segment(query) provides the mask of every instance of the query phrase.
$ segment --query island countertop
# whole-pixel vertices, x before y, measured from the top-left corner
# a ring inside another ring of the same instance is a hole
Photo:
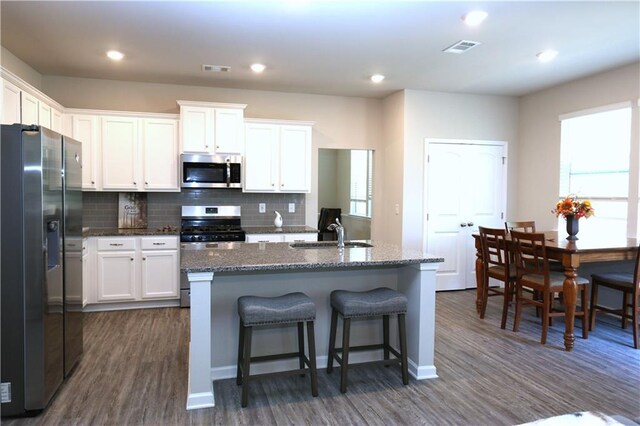
[[[340,268],[401,265],[444,262],[443,258],[426,254],[419,250],[402,248],[392,244],[375,241],[366,241],[374,247],[346,247],[342,253],[336,248],[292,248],[289,243],[218,243],[215,248],[196,250],[190,250],[182,249],[181,254],[181,271],[189,273],[202,272],[227,272],[314,269],[321,268]]]

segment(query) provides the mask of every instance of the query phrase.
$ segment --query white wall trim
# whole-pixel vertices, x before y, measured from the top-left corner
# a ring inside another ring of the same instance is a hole
[[[558,117],[560,121],[572,118],[598,113],[604,112],[631,107],[632,105],[632,100],[623,102],[601,106],[573,112],[562,114]]]
[[[157,300],[145,302],[144,301],[136,302],[105,303],[88,304],[81,310],[85,312],[116,311],[121,310],[140,309],[155,308],[176,307],[180,306],[180,299],[172,299],[168,300]]]

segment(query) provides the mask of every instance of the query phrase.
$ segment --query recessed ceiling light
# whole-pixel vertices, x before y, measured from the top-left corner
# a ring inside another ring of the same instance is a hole
[[[476,10],[478,11],[472,11],[463,16],[462,19],[466,25],[473,27],[477,26],[483,22],[487,18],[488,14],[487,12]]]
[[[558,54],[558,52],[554,50],[550,49],[539,52],[536,56],[540,62],[548,62],[554,59]]]
[[[250,67],[253,72],[258,73],[262,73],[266,68],[267,67],[263,64],[259,63],[255,63],[250,66]]]
[[[114,61],[119,61],[123,59],[124,58],[124,54],[118,51],[114,50],[110,50],[105,54],[109,57],[108,58]]]
[[[385,78],[385,76],[380,74],[375,74],[371,76],[370,79],[373,83],[378,83],[382,82]]]

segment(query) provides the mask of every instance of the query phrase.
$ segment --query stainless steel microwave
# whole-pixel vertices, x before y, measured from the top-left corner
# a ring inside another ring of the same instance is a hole
[[[186,188],[241,188],[241,170],[242,156],[211,155],[190,154],[181,154],[181,187]]]

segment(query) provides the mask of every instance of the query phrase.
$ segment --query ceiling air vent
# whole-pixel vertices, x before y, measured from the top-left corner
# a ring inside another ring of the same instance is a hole
[[[480,42],[465,40],[461,40],[443,50],[443,52],[459,54],[463,53],[480,44]]]
[[[202,71],[207,72],[229,72],[231,68],[230,66],[209,65],[203,64],[202,67]]]

